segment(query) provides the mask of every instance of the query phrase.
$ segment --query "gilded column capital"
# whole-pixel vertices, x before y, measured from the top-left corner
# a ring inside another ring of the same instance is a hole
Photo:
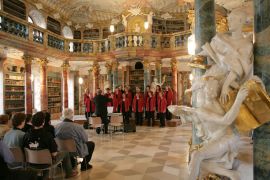
[[[48,66],[46,65],[50,62],[46,59],[48,58],[40,58],[38,61],[38,63],[42,66]]]
[[[108,63],[106,63],[105,66],[107,70],[107,72],[113,71],[112,70],[112,64]]]
[[[160,69],[162,67],[162,63],[161,60],[157,60],[155,63],[156,69]]]
[[[32,56],[28,55],[23,55],[22,58],[23,59],[25,64],[32,64],[33,58]]]
[[[150,66],[150,64],[149,60],[145,60],[143,61],[144,69],[149,70]]]
[[[171,58],[171,66],[172,70],[177,70],[178,62],[174,57],[172,60]]]
[[[112,64],[112,70],[114,70],[118,69],[119,63],[118,61],[113,61]]]
[[[62,70],[67,70],[71,67],[70,66],[68,61],[64,61],[61,67],[64,69]]]

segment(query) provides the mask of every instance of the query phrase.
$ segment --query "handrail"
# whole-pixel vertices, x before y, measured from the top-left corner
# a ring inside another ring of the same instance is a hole
[[[6,18],[11,21],[6,24],[10,24],[14,25],[13,21],[18,24],[19,28],[20,29],[12,27],[7,30],[0,29],[0,31],[11,34],[21,37],[20,33],[25,30],[20,30],[21,26],[19,24],[21,24],[27,28],[26,32],[23,32],[29,37],[25,37],[24,40],[32,41],[42,46],[56,49],[64,52],[73,53],[104,53],[112,51],[131,47],[134,48],[140,48],[166,50],[170,49],[172,50],[176,49],[180,47],[186,47],[188,35],[192,34],[190,30],[169,34],[144,33],[130,32],[124,32],[116,34],[111,34],[105,39],[92,40],[82,39],[69,39],[33,24],[7,13],[3,11],[0,11],[0,16]],[[19,32],[18,34],[10,32],[12,28]]]

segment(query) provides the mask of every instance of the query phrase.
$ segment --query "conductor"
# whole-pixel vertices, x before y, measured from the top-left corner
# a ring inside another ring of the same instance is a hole
[[[112,101],[112,99],[107,97],[103,95],[102,94],[102,90],[98,89],[96,97],[94,99],[95,107],[96,105],[95,112],[96,116],[101,117],[102,122],[104,125],[105,134],[108,134],[108,123],[109,123],[107,115],[108,114],[107,109],[107,103]]]

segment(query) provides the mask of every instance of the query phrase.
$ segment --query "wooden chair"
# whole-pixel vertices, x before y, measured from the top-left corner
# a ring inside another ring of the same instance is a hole
[[[20,147],[16,147],[14,148],[10,148],[10,150],[12,153],[14,157],[15,161],[14,163],[8,165],[8,166],[10,169],[14,169],[25,168],[25,157],[23,152],[21,148]]]
[[[92,116],[91,118],[90,116],[90,122],[91,126],[94,130],[98,130],[96,129],[99,128],[102,130],[104,125],[102,122],[102,119],[100,117],[96,117]]]
[[[59,165],[61,165],[61,173],[63,180],[64,178],[63,174],[63,170],[62,161],[61,160],[54,162],[53,162],[51,154],[49,150],[47,149],[37,150],[33,150],[26,148],[24,148],[26,161],[27,165],[27,168],[29,168],[40,171],[47,170],[52,171],[53,176],[54,174],[54,168],[55,168]]]
[[[111,127],[113,127],[113,131],[110,132],[116,132],[118,130],[118,126],[119,127],[121,131],[121,127],[123,132],[124,125],[123,122],[123,117],[122,115],[119,115],[115,116],[111,116],[110,122],[109,125]]]

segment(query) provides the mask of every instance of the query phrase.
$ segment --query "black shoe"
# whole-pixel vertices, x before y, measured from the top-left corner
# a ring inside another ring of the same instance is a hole
[[[94,167],[90,164],[86,165],[86,167],[84,166],[81,167],[81,171],[85,171],[93,168]]]

